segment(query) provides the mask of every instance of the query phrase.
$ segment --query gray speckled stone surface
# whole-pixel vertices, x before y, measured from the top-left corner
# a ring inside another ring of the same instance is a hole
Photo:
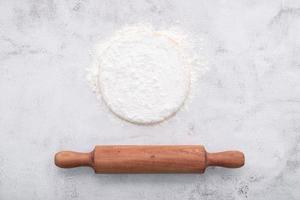
[[[55,199],[59,200],[74,199],[126,199],[130,200],[187,199],[253,199],[257,200],[264,199],[300,199],[300,0],[214,1],[161,1],[157,0],[115,1],[92,1],[88,0],[64,1],[10,1],[0,0],[0,200],[21,199]],[[99,105],[85,78],[85,69],[91,61],[90,50],[97,39],[108,37],[111,33],[124,25],[144,22],[152,23],[156,28],[165,28],[175,25],[196,35],[202,35],[209,45],[210,52],[209,65],[210,71],[202,77],[198,90],[199,94],[189,106],[189,110],[183,111],[170,120],[159,125],[148,127],[132,125],[113,118],[103,106]],[[83,151],[90,151],[95,144],[204,144],[210,152],[226,149],[242,149],[246,155],[246,164],[244,168],[233,170],[217,168],[207,170],[205,175],[94,175],[92,170],[86,168],[67,170],[62,170],[53,165],[53,156],[55,152],[64,149]]]

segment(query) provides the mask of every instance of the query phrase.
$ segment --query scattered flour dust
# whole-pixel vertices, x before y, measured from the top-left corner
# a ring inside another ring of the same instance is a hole
[[[177,31],[160,31],[154,30],[150,25],[135,25],[125,27],[115,33],[107,40],[101,41],[97,44],[94,54],[94,62],[92,66],[89,70],[89,78],[95,90],[113,113],[122,119],[137,124],[154,124],[166,120],[175,114],[182,106],[191,92],[191,85],[195,79],[195,66],[197,59],[192,54],[188,47],[188,43],[185,35]]]

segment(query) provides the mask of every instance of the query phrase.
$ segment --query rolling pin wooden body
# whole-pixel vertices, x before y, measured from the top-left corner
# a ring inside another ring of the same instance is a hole
[[[244,153],[237,151],[228,151],[216,153],[207,153],[204,147],[200,145],[175,145],[171,146],[153,145],[106,145],[102,146],[96,146],[92,152],[88,153],[82,153],[67,151],[58,152],[55,156],[55,163],[58,167],[65,168],[70,168],[84,166],[91,166],[95,171],[95,173],[204,173],[207,166],[217,166],[231,168],[238,168],[244,165]]]

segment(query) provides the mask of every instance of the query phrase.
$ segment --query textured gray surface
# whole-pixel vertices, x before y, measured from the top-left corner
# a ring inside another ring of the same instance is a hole
[[[0,0],[0,7],[0,200],[19,199],[131,199],[190,199],[300,199],[300,36],[300,2],[296,0],[292,1],[197,1],[140,1],[10,1]],[[157,29],[176,25],[195,34],[200,34],[208,41],[210,52],[209,63],[210,71],[202,78],[199,88],[199,95],[189,106],[190,110],[181,112],[174,118],[160,125],[149,127],[137,126],[114,119],[96,99],[85,80],[85,69],[91,61],[89,51],[97,39],[106,37],[124,25],[150,21]],[[236,170],[229,170],[217,168],[207,170],[206,175],[94,175],[91,169],[80,169],[64,170],[54,167],[53,156],[55,152],[64,149],[88,151],[96,144],[167,144],[203,144],[211,151],[227,149],[242,149],[246,155],[246,167]]]

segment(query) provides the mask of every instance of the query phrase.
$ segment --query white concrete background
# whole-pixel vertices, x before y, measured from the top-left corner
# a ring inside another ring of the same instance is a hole
[[[130,200],[187,199],[256,199],[300,199],[300,1],[295,0],[213,1],[171,1],[149,0],[124,1],[120,0],[93,1],[89,0],[63,1],[54,0],[10,1],[0,0],[0,200],[71,199],[126,199]],[[147,127],[133,125],[114,118],[96,99],[85,78],[85,69],[91,61],[90,51],[97,39],[106,37],[124,25],[145,22],[151,23],[160,30],[175,25],[194,34],[203,36],[208,45],[210,71],[202,77],[198,88],[199,94],[189,106],[189,110],[180,112],[174,118],[157,126]],[[246,153],[246,164],[244,168],[232,170],[218,168],[210,169],[203,175],[96,175],[88,168],[65,170],[54,167],[53,156],[56,151],[67,149],[82,151],[89,151],[97,144],[203,144],[211,151],[230,149],[240,149]]]

